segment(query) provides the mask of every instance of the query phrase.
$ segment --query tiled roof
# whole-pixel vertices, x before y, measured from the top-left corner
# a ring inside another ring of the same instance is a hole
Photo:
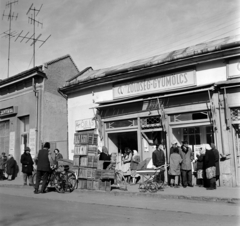
[[[185,58],[199,55],[212,52],[214,51],[221,50],[233,47],[240,46],[240,35],[235,35],[237,36],[232,36],[204,43],[202,43],[189,47],[165,53],[144,59],[142,59],[127,63],[107,68],[96,70],[88,71],[82,74],[74,80],[68,82],[65,87],[72,84],[81,83],[92,80],[101,78],[115,74],[119,73],[123,73],[133,71],[144,69],[146,68],[160,65],[164,63],[171,62]]]

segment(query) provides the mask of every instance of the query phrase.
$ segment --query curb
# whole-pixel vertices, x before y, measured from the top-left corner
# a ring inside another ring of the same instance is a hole
[[[191,200],[195,201],[212,202],[222,203],[235,204],[240,204],[240,198],[223,198],[204,196],[194,196],[180,195],[176,195],[160,193],[144,193],[138,192],[118,191],[109,191],[93,190],[77,189],[73,191],[79,193],[95,194],[99,194],[103,195],[107,194],[108,195],[119,196],[138,197],[156,198],[165,199],[172,199]],[[34,187],[20,185],[10,184],[0,184],[0,187],[24,188],[31,189]]]

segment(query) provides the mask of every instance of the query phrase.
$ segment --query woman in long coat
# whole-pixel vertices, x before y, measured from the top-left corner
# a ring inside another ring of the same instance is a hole
[[[178,185],[178,181],[180,174],[180,164],[182,163],[182,159],[179,153],[179,149],[176,147],[175,149],[174,147],[172,154],[170,156],[170,166],[169,173],[171,178],[170,185],[172,187],[174,183],[175,187],[176,188],[180,187]]]
[[[204,174],[203,166],[204,156],[202,148],[200,151],[200,155],[195,156],[197,157],[197,183],[199,187],[202,187],[203,185],[203,181],[205,173]]]
[[[30,187],[31,186],[33,185],[32,176],[34,162],[33,162],[30,152],[30,148],[28,147],[26,147],[24,152],[21,156],[21,160],[22,166],[23,177],[24,185],[27,185],[27,177],[29,181],[29,183]]]
[[[15,160],[11,154],[9,154],[8,157],[8,159],[6,163],[7,167],[6,166],[7,170],[8,180],[11,181],[9,180],[14,180],[15,178],[17,168],[17,164]]]

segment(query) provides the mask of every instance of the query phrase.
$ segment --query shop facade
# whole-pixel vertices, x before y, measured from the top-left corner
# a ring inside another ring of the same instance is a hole
[[[228,154],[232,156],[221,163],[221,185],[228,186],[234,186],[239,185],[237,181],[238,171],[237,165],[238,157],[234,148],[228,148],[236,133],[232,132],[226,136],[229,133],[225,118],[226,109],[233,110],[231,101],[235,100],[234,95],[228,96],[229,102],[229,109],[225,103],[221,103],[220,99],[224,97],[220,85],[234,80],[238,84],[238,75],[230,79],[227,71],[240,60],[240,45],[239,40],[229,38],[184,49],[142,60],[102,70],[90,70],[69,81],[64,87],[59,89],[68,96],[69,154],[70,158],[74,143],[74,135],[77,131],[76,122],[80,120],[84,120],[88,117],[95,121],[95,131],[99,136],[99,149],[104,145],[108,147],[110,153],[123,153],[126,146],[133,150],[137,150],[142,160],[152,156],[156,143],[164,144],[167,163],[169,158],[169,152],[173,139],[180,145],[183,140],[187,140],[196,154],[200,145],[208,143],[215,143],[220,153],[224,156]],[[235,89],[235,93],[239,95],[240,90]],[[235,140],[235,149],[239,139]],[[236,61],[230,61],[233,57]]]
[[[68,54],[67,56],[48,62],[43,65],[27,70],[16,75],[0,81],[0,151],[8,154],[12,154],[17,161],[18,165],[20,165],[20,158],[26,146],[30,147],[32,158],[36,156],[37,151],[41,148],[43,143],[47,141],[51,143],[51,150],[58,147],[64,157],[68,158],[67,145],[67,100],[56,90],[60,83],[64,83],[68,77],[72,77],[79,72]]]

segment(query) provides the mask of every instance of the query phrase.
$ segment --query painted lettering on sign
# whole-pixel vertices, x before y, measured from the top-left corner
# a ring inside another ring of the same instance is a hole
[[[176,89],[178,88],[196,85],[195,72],[196,71],[189,71],[187,72],[186,72],[175,74],[168,75],[159,77],[155,77],[143,80],[139,80],[134,82],[126,83],[119,85],[114,86],[113,89],[113,94],[115,99],[124,97],[129,96],[136,95],[144,93],[153,92],[160,92],[166,90]]]
[[[94,129],[95,127],[95,122],[91,117],[90,119],[86,119],[80,120],[75,121],[75,130],[77,131],[90,129]]]
[[[12,114],[14,113],[14,107],[8,107],[10,108],[1,109],[0,112],[0,116],[2,116]]]

